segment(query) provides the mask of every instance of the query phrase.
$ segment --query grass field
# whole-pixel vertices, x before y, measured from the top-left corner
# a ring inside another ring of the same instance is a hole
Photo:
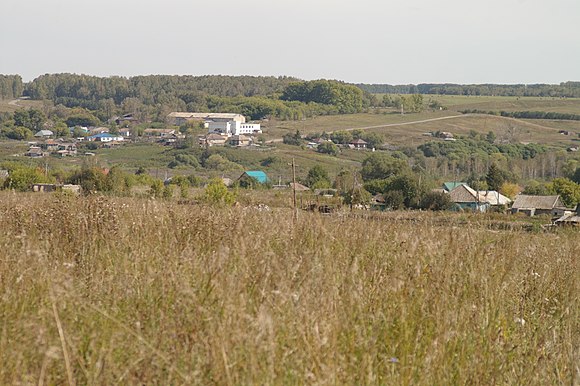
[[[424,99],[428,101],[431,99],[439,102],[450,110],[455,111],[459,111],[467,109],[474,109],[500,111],[540,111],[579,114],[580,114],[580,99],[574,98],[525,97],[480,96],[464,96],[442,95],[424,95]]]
[[[445,112],[426,112],[418,114],[395,115],[391,114],[358,114],[346,116],[330,116],[318,117],[299,122],[288,122],[270,123],[277,125],[275,129],[267,131],[271,135],[281,136],[286,133],[298,130],[304,134],[359,128],[384,134],[387,142],[397,145],[414,146],[433,139],[422,135],[426,132],[439,131],[448,131],[456,135],[467,135],[471,130],[485,134],[493,130],[499,137],[510,128],[516,128],[519,133],[522,142],[531,142],[564,146],[568,146],[576,141],[580,132],[580,121],[525,120],[480,114],[466,116],[444,111]],[[563,136],[557,132],[562,129],[569,130],[574,134],[570,136]]]
[[[225,209],[134,199],[0,193],[0,215],[2,219],[0,273],[0,384],[483,384],[577,384],[579,380],[579,280],[580,232],[561,230],[554,233],[490,230],[485,217],[461,215],[394,212],[370,219],[348,216],[323,217],[302,212],[293,224],[290,211],[282,208],[264,212],[245,207]]]

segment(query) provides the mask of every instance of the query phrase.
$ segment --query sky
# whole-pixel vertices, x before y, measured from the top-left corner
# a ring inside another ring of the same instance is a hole
[[[118,75],[125,76],[156,74],[205,75],[211,74],[293,76],[307,80],[324,78],[356,83],[416,84],[421,83],[557,83],[570,80],[580,81],[580,0],[349,0],[81,0],[0,0],[0,74],[20,74],[26,82],[42,74],[66,72],[102,76]]]

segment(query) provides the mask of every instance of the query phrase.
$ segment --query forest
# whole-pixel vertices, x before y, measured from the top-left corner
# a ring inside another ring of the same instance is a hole
[[[414,84],[405,85],[371,84],[356,84],[361,90],[374,94],[429,94],[452,95],[509,96],[563,97],[568,98],[575,98],[580,97],[580,82],[569,82],[571,81],[558,84],[528,84],[505,85],[499,84],[474,84],[470,85],[450,84]]]

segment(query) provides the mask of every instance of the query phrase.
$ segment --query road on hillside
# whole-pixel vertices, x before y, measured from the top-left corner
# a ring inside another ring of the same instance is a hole
[[[461,117],[464,117],[476,115],[477,114],[462,114],[459,115],[440,117],[421,120],[398,123],[383,124],[371,126],[359,127],[347,128],[343,129],[339,129],[339,131],[344,131],[363,130],[379,128],[392,127],[398,126],[411,125],[420,123],[424,123],[443,120],[453,119]],[[266,143],[278,143],[284,141],[280,137],[269,141]],[[334,131],[327,131],[328,135]]]
[[[433,118],[426,119],[406,122],[384,124],[371,126],[359,127],[348,128],[336,130],[338,131],[342,131],[365,130],[370,129],[392,127],[410,125],[422,123],[460,118],[467,117],[474,117],[478,116],[483,117],[490,117],[491,115],[483,114],[460,114],[462,115],[457,115]],[[552,130],[556,130],[555,128],[541,125],[519,119],[515,118],[507,117],[502,117],[500,115],[499,118],[516,122],[521,122],[526,124],[532,126],[543,129]],[[280,138],[277,138],[266,142],[269,143],[279,143],[284,140]],[[329,134],[334,131],[328,131]],[[498,117],[498,116],[491,116],[492,117]]]

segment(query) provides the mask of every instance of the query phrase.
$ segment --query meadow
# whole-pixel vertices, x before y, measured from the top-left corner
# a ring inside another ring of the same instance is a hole
[[[0,192],[0,250],[0,384],[529,384],[577,384],[579,380],[579,280],[580,233],[576,230],[532,231],[516,227],[510,230],[490,226],[491,217],[474,215],[395,212],[368,217],[345,212],[327,217],[301,211],[294,222],[290,208],[282,206],[265,211],[248,204],[230,208],[179,204],[169,201],[99,196],[77,197],[55,194],[40,195]]]

